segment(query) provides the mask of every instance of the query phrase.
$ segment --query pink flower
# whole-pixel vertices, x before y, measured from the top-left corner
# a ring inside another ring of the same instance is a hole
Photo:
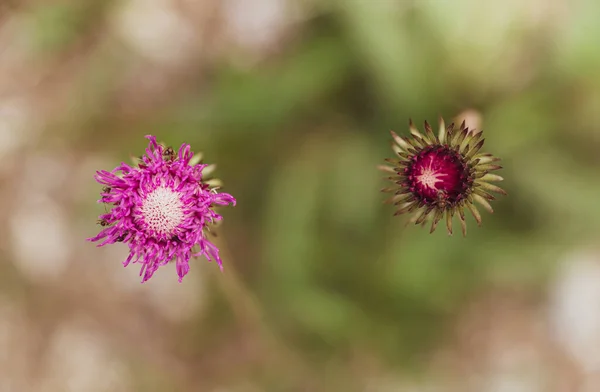
[[[158,144],[154,136],[145,136],[150,141],[145,155],[140,158],[138,165],[133,167],[123,163],[110,172],[103,170],[96,172],[95,180],[104,186],[99,202],[113,207],[109,212],[99,216],[99,224],[105,228],[96,236],[87,240],[101,242],[98,246],[123,242],[128,244],[130,251],[129,257],[123,262],[125,267],[131,262],[142,264],[140,275],[143,283],[151,278],[156,270],[174,260],[180,283],[189,270],[189,261],[192,256],[204,255],[209,261],[215,260],[222,270],[222,264],[218,248],[206,238],[210,226],[223,218],[213,210],[215,206],[236,205],[236,199],[227,193],[217,193],[217,187],[211,187],[202,172],[209,166],[200,162],[199,156],[195,157],[188,144],[183,144],[176,155],[173,149]]]

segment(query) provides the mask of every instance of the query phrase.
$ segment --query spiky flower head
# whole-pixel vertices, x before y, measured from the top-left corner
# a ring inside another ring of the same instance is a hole
[[[180,283],[189,270],[189,261],[192,256],[204,255],[209,261],[215,260],[222,270],[222,264],[218,248],[206,238],[211,226],[223,218],[214,211],[214,207],[237,203],[233,196],[218,191],[217,181],[205,178],[215,166],[202,163],[200,154],[195,157],[188,144],[182,144],[178,152],[157,142],[155,136],[145,136],[150,141],[145,155],[135,159],[133,167],[123,162],[112,171],[101,170],[96,173],[95,180],[104,186],[99,202],[111,207],[110,211],[99,216],[99,224],[105,228],[96,236],[87,240],[94,241],[103,240],[98,246],[123,242],[129,246],[130,254],[123,264],[127,266],[131,262],[142,264],[140,274],[143,283],[151,278],[156,270],[174,260]]]
[[[409,125],[411,137],[402,137],[391,131],[393,139],[392,147],[398,158],[385,160],[392,166],[380,165],[380,169],[392,175],[387,178],[395,184],[381,191],[395,194],[385,202],[399,206],[395,214],[415,213],[409,221],[416,224],[425,224],[428,219],[432,219],[430,234],[435,230],[440,220],[445,216],[448,233],[452,234],[452,222],[454,215],[458,215],[461,224],[462,234],[466,236],[465,208],[471,212],[480,227],[482,218],[474,203],[476,202],[492,214],[493,210],[488,201],[496,199],[490,192],[506,195],[504,190],[490,182],[503,181],[501,177],[491,172],[502,168],[496,163],[500,160],[487,153],[479,152],[484,143],[482,131],[469,130],[463,122],[459,129],[455,129],[454,124],[446,127],[442,118],[440,118],[438,135],[435,135],[430,125],[425,121],[425,134],[420,133],[410,120]]]

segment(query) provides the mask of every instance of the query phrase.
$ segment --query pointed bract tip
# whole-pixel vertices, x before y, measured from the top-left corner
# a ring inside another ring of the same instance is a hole
[[[439,126],[440,129],[444,129],[445,131],[446,127],[444,118],[440,115],[438,118],[438,122]]]

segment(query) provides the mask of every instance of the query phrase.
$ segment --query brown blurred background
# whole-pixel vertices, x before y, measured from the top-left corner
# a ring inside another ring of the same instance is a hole
[[[0,392],[201,391],[216,392],[305,391],[424,392],[600,392],[600,59],[600,3],[596,0],[412,0],[101,0],[3,1],[0,8]],[[175,268],[163,267],[148,283],[140,284],[138,265],[121,267],[128,251],[123,244],[99,249],[84,240],[100,230],[95,221],[104,208],[96,203],[101,187],[93,179],[95,170],[110,169],[145,149],[147,133],[177,147],[185,141],[219,166],[217,173],[239,206],[222,210],[225,220],[218,234],[226,272],[203,260],[193,260],[190,274],[178,285]],[[375,167],[391,154],[389,128],[406,136],[408,120],[436,122],[438,114],[485,130],[487,151],[503,158],[506,197],[497,201],[480,229],[470,218],[468,238],[404,226],[405,218],[394,218],[379,189],[385,184]]]

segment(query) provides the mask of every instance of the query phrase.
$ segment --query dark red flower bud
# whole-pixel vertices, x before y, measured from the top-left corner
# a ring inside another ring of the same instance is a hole
[[[463,209],[469,209],[480,226],[481,216],[474,202],[478,203],[492,214],[493,210],[488,201],[496,199],[490,192],[506,195],[505,191],[489,182],[502,181],[502,177],[489,173],[502,167],[492,163],[500,160],[491,155],[479,152],[484,143],[482,131],[469,130],[463,122],[459,129],[455,129],[453,123],[446,128],[443,119],[440,118],[439,131],[437,137],[425,121],[425,135],[421,134],[410,120],[409,125],[411,138],[404,138],[391,131],[394,141],[392,147],[398,158],[385,160],[393,166],[381,165],[380,169],[393,175],[387,178],[395,184],[381,191],[395,194],[385,202],[399,206],[396,215],[415,212],[410,221],[416,224],[425,224],[430,217],[433,221],[430,232],[434,231],[438,224],[445,214],[448,233],[452,234],[452,217],[457,213],[461,224],[463,235],[466,235],[466,226]]]

